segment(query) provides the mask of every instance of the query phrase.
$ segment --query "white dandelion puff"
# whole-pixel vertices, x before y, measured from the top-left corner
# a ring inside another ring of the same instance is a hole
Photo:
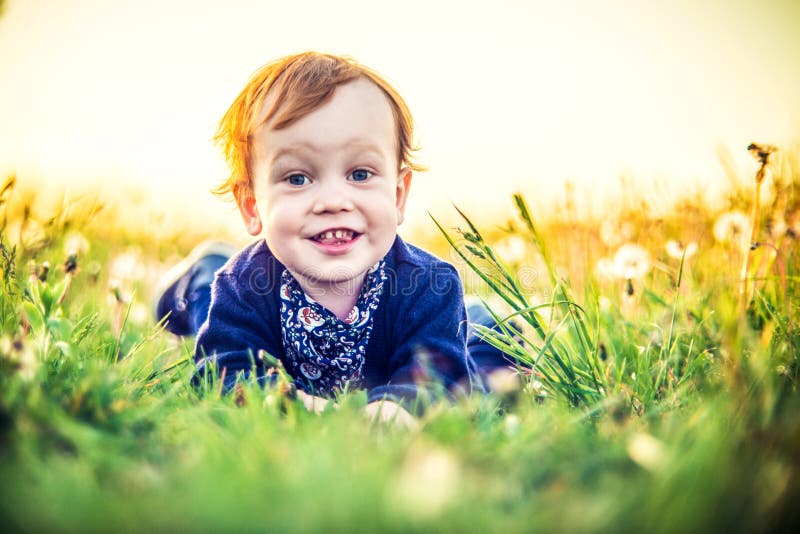
[[[619,277],[629,280],[642,278],[648,273],[651,267],[650,255],[646,249],[640,245],[632,243],[626,243],[620,247],[615,255],[614,260],[615,269]]]
[[[666,251],[668,256],[673,259],[680,260],[684,258],[688,260],[690,258],[696,253],[698,247],[696,242],[690,242],[685,245],[682,242],[674,240],[668,240],[665,246]]]
[[[713,232],[715,239],[722,244],[742,245],[748,242],[751,234],[750,227],[750,219],[746,214],[737,210],[720,214],[714,225]]]

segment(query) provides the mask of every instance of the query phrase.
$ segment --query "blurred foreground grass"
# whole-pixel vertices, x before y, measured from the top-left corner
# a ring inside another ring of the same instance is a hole
[[[712,212],[699,201],[685,201],[670,216],[654,219],[637,205],[624,206],[601,222],[534,221],[520,196],[517,213],[484,230],[464,221],[460,232],[444,227],[459,252],[451,252],[442,238],[427,244],[458,263],[470,291],[485,299],[500,319],[513,314],[514,325],[492,340],[520,359],[521,389],[430,408],[415,432],[371,424],[363,418],[364,394],[354,393],[340,399],[340,408],[316,416],[279,392],[245,384],[239,396],[199,395],[188,386],[192,345],[162,332],[149,314],[150,292],[159,273],[203,236],[189,232],[154,239],[104,218],[100,203],[85,200],[44,208],[12,183],[2,191],[2,285],[0,311],[0,517],[6,531],[255,531],[425,531],[778,531],[797,523],[800,494],[800,429],[798,295],[798,165],[776,165],[758,234],[764,244],[753,251],[754,298],[745,315],[737,308],[738,266],[748,247],[747,191],[732,191],[727,213]]]

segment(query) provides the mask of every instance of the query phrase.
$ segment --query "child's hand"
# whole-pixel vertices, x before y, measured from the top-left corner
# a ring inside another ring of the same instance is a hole
[[[298,388],[296,392],[297,398],[301,399],[306,409],[316,414],[322,413],[329,401],[328,399],[308,394]]]
[[[399,404],[395,402],[387,400],[383,400],[370,403],[365,407],[365,412],[368,418],[372,420],[378,420],[382,422],[390,422],[396,426],[408,429],[416,429],[418,425],[417,419]]]

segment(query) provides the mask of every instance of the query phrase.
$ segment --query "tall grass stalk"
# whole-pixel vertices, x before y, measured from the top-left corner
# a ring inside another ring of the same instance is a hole
[[[501,331],[478,326],[477,330],[490,344],[511,356],[536,379],[541,379],[546,389],[567,401],[570,405],[586,407],[605,397],[608,389],[604,374],[599,366],[597,335],[590,333],[589,318],[584,309],[572,299],[566,281],[557,279],[554,268],[549,260],[545,243],[537,231],[524,198],[520,194],[513,196],[519,217],[525,225],[529,237],[544,261],[553,290],[550,302],[545,304],[532,303],[513,272],[496,254],[467,215],[457,210],[467,226],[467,231],[459,230],[466,243],[462,246],[434,219],[436,225],[461,259],[511,308],[512,313],[502,317],[495,311],[490,310]],[[540,312],[543,308],[549,310],[550,320],[545,322]],[[519,328],[513,319],[521,319],[529,328]],[[483,260],[484,265],[479,265],[478,260]]]
[[[743,254],[742,264],[740,272],[739,305],[743,318],[751,300],[749,281],[750,264],[753,251],[758,248],[758,237],[759,233],[761,204],[760,195],[761,186],[766,176],[766,171],[770,156],[777,148],[767,145],[758,145],[752,142],[747,148],[761,164],[755,174],[755,181],[751,213],[751,234]]]

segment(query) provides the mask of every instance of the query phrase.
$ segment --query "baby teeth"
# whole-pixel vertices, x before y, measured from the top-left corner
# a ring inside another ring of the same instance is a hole
[[[335,231],[328,231],[320,233],[317,237],[317,239],[340,239],[345,238],[349,239],[352,238],[352,232],[347,230],[337,230]]]

